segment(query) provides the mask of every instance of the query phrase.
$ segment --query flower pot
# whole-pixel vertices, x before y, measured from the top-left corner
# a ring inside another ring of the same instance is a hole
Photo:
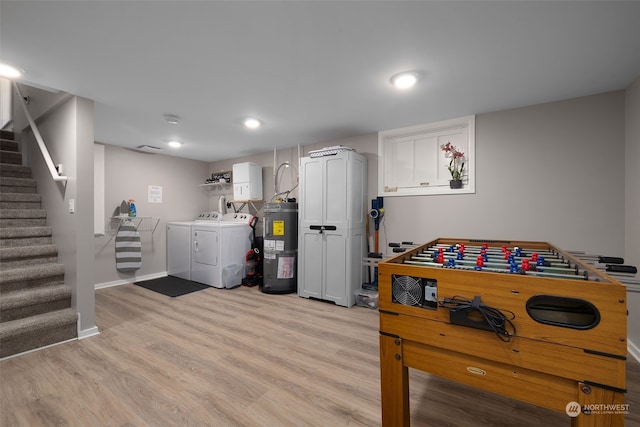
[[[458,189],[462,188],[463,182],[462,184],[462,180],[450,180],[450,188],[453,189]]]

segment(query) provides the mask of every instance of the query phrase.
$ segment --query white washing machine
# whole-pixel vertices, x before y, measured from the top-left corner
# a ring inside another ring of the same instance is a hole
[[[218,212],[201,212],[194,221],[177,221],[167,223],[167,274],[171,276],[182,278],[191,281],[192,226],[197,221],[219,221],[222,217]]]
[[[171,276],[182,278],[187,280],[191,280],[191,228],[194,221],[183,221],[181,222],[170,222],[166,224],[167,230],[166,234],[167,238],[167,274]]]
[[[196,220],[192,226],[191,275],[191,280],[218,288],[228,288],[240,285],[244,273],[245,257],[251,246],[252,232],[251,225],[255,220],[253,215],[244,213],[230,213],[224,215],[216,221]]]

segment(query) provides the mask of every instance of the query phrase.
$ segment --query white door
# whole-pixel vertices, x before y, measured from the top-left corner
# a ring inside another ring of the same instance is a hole
[[[220,274],[219,260],[218,229],[210,228],[212,229],[199,229],[193,230],[191,273],[191,280],[211,286],[213,286],[218,282],[217,278]]]
[[[343,232],[337,231],[327,231],[324,238],[325,242],[324,267],[325,275],[323,298],[344,305],[346,304],[346,293],[349,287],[347,285],[348,275],[346,270],[347,254],[346,244],[347,240]]]
[[[218,230],[213,229],[211,230],[194,230],[194,250],[193,255],[195,263],[210,265],[214,266],[218,264]]]
[[[300,242],[298,272],[299,280],[298,286],[299,296],[305,297],[322,298],[322,285],[324,274],[324,246],[323,235],[316,230],[302,229],[300,232],[301,241]]]

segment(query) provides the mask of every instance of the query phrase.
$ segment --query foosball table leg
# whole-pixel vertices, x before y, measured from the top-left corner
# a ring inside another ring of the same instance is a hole
[[[403,364],[402,355],[402,340],[396,337],[380,334],[381,393],[382,415],[382,427],[410,427],[409,394],[408,368]]]
[[[580,407],[580,414],[576,417],[572,418],[571,427],[624,427],[626,409],[624,393],[583,383],[578,383],[578,403]]]

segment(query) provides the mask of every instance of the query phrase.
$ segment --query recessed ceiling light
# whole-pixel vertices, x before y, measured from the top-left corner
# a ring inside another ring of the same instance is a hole
[[[413,87],[417,83],[418,77],[416,73],[412,72],[404,72],[394,75],[391,79],[391,81],[394,86],[399,89],[407,89]]]
[[[164,118],[169,124],[175,125],[179,123],[180,121],[180,117],[176,115],[170,114],[166,114],[165,113]]]
[[[246,118],[244,121],[244,126],[250,129],[255,129],[261,126],[261,122],[257,119],[253,118]]]
[[[168,142],[168,145],[173,148],[178,148],[182,146],[182,143],[174,140],[175,141],[172,141]]]
[[[15,67],[8,65],[9,64],[0,63],[0,77],[2,77],[10,79],[14,79],[22,77],[23,73],[21,70]]]

